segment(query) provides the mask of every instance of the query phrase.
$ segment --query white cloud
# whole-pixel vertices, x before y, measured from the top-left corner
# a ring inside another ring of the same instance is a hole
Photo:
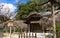
[[[13,4],[1,3],[0,4],[0,15],[10,16],[11,20],[15,15],[16,13],[16,8]],[[3,5],[3,6],[2,7],[2,5]]]
[[[15,0],[15,2],[19,2],[19,0]]]
[[[17,4],[23,0],[15,0],[14,4]]]

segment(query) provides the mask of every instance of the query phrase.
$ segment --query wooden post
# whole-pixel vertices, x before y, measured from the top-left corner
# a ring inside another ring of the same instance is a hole
[[[29,38],[32,38],[30,36],[30,32],[29,34]]]
[[[32,38],[34,38],[34,33],[32,33]]]
[[[24,38],[25,38],[25,31],[24,33]]]
[[[36,32],[35,34],[35,38],[38,38],[36,36]]]
[[[11,26],[10,28],[10,38],[11,38]]]
[[[31,38],[30,33],[30,24],[27,25],[29,25],[28,28],[29,26],[28,31],[29,29],[28,33],[29,31],[29,38]]]
[[[22,33],[23,35],[22,30],[22,28],[21,31],[21,38],[23,37]]]
[[[56,29],[55,18],[54,7],[54,2],[52,5],[52,10],[53,22],[53,26],[54,38],[56,38]]]
[[[11,32],[13,24],[13,21],[11,20],[8,21],[8,26],[10,29],[10,38],[11,38]]]

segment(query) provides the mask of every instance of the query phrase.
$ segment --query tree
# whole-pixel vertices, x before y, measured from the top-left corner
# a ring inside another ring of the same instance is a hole
[[[18,4],[18,8],[17,12],[18,12],[16,16],[16,19],[25,19],[27,16],[28,14],[29,16],[30,12],[34,11],[38,12],[43,11],[45,11],[45,9],[43,9],[43,5],[41,8],[39,5],[45,2],[42,0],[32,0],[30,1],[25,4]],[[36,3],[36,1],[37,1],[37,2]],[[45,8],[45,7],[44,6],[44,8]]]

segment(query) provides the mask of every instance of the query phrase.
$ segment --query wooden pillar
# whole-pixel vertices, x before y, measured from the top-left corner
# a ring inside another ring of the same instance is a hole
[[[10,33],[10,38],[11,38],[12,31],[12,27],[11,26],[9,27]]]
[[[54,38],[56,38],[56,29],[55,18],[54,7],[54,3],[52,3],[52,10],[53,22],[53,33],[54,31],[53,35],[54,33]]]

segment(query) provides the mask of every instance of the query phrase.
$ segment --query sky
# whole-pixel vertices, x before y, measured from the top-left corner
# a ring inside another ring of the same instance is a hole
[[[4,15],[10,17],[10,19],[13,19],[17,13],[16,10],[17,8],[15,4],[19,2],[20,1],[21,4],[24,3],[28,2],[28,0],[4,0],[0,0],[0,15]],[[2,8],[2,9],[1,10],[1,8]]]
[[[29,0],[0,0],[0,2],[9,3],[13,4],[13,3],[17,2],[16,3],[20,1],[20,3],[25,3]]]

